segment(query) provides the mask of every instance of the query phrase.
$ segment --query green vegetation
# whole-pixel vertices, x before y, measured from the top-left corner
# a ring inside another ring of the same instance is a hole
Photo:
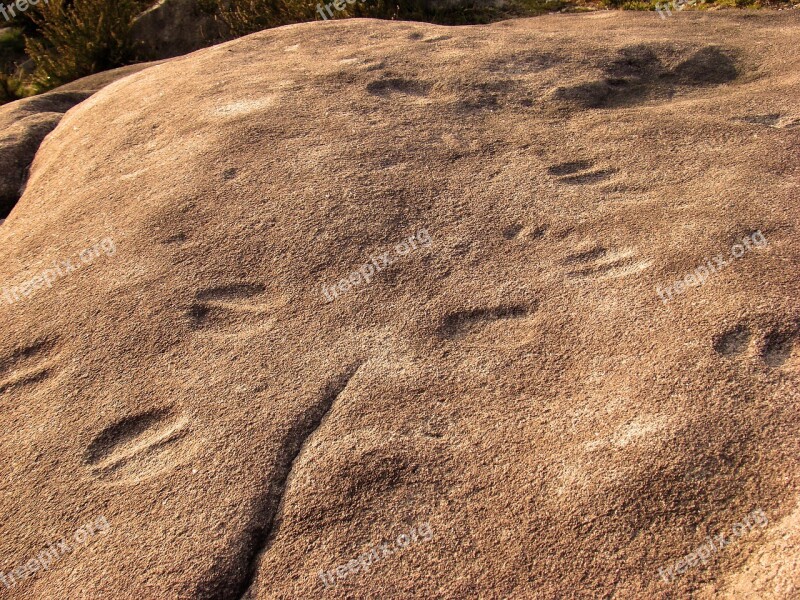
[[[135,62],[129,33],[135,17],[156,0],[49,0],[16,15],[7,28],[0,29],[0,103],[43,91],[89,74]],[[345,7],[343,11],[334,11],[334,18],[363,17],[424,21],[442,24],[467,24],[486,23],[507,18],[538,15],[549,12],[572,12],[610,8],[633,10],[652,10],[665,0],[510,0],[501,8],[467,2],[456,7],[435,10],[422,0],[366,0]],[[326,0],[197,0],[201,10],[214,16],[227,26],[231,38],[276,26],[320,19],[316,3],[326,4]],[[787,6],[799,0],[708,0],[685,10],[706,10],[713,7],[748,7]]]
[[[205,0],[206,12],[216,13],[228,27],[233,37],[237,37],[272,27],[293,23],[314,20],[315,6],[310,1],[294,0]]]
[[[25,95],[20,74],[16,65],[20,61],[25,59],[23,29],[19,27],[10,27],[0,30],[0,103],[6,102],[17,99]]]
[[[24,47],[24,40],[22,34],[22,29],[10,27],[0,30],[0,57],[10,50],[22,50]]]
[[[202,0],[205,11],[211,12],[210,8],[216,3],[215,11],[228,27],[234,37],[248,34],[271,27],[293,23],[317,20],[321,18],[317,10],[318,1],[323,6],[332,0]],[[334,10],[334,18],[346,18],[350,17],[421,21],[446,24],[469,24],[486,23],[509,16],[508,10],[468,3],[450,9],[432,10],[423,0],[367,0],[350,5],[339,11]],[[521,2],[544,6],[547,0],[520,0]],[[553,5],[561,6],[561,0],[554,0]]]
[[[40,3],[35,10],[30,11],[31,19],[37,28],[38,37],[26,37],[26,51],[37,65],[31,77],[31,85],[38,91],[45,90],[89,74],[116,67],[131,61],[133,57],[128,36],[132,22],[142,7],[136,0],[51,0],[47,3]]]

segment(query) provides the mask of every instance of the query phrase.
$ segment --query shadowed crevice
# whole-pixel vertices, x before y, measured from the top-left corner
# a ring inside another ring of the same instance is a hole
[[[296,460],[305,446],[307,441],[324,422],[339,396],[343,393],[363,362],[359,362],[351,365],[326,385],[320,395],[319,400],[308,409],[287,432],[282,444],[282,450],[278,458],[275,476],[267,485],[264,495],[256,501],[252,518],[233,551],[238,557],[216,571],[221,571],[205,588],[197,590],[196,598],[219,600],[243,600],[249,597],[248,593],[256,578],[258,565],[262,556],[270,547],[278,532],[285,493]]]

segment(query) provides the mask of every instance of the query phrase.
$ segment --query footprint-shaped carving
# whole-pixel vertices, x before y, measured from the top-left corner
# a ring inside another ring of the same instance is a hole
[[[721,84],[735,80],[739,74],[734,59],[722,48],[714,46],[707,46],[698,50],[694,54],[674,68],[673,73],[681,81],[689,85],[702,86]]]
[[[488,60],[485,64],[487,71],[494,73],[505,73],[511,75],[527,75],[545,70],[559,63],[558,57],[548,53],[544,53],[538,50],[527,50],[513,53],[513,55],[507,55],[493,59]]]
[[[715,351],[725,357],[732,357],[741,354],[747,349],[752,335],[749,329],[746,325],[737,325],[715,338],[713,342],[713,346]]]
[[[54,371],[56,364],[55,359],[52,355],[57,342],[57,338],[44,338],[33,343],[18,347],[0,360],[0,393],[22,388],[42,381],[49,377]]]
[[[166,469],[176,465],[179,460],[184,460],[192,454],[186,436],[189,432],[188,420],[187,416],[177,416],[171,408],[152,410],[122,419],[110,425],[101,431],[90,444],[85,453],[84,461],[96,477],[118,481],[133,481],[152,476]]]
[[[551,92],[558,105],[564,103],[576,109],[588,109],[635,105],[654,99],[670,99],[679,88],[689,89],[717,85],[735,80],[739,74],[733,54],[721,47],[709,46],[701,48],[672,69],[667,68],[660,57],[669,62],[669,57],[677,48],[668,49],[662,44],[640,44],[621,49],[616,57],[602,65],[606,77],[557,87]]]
[[[535,240],[544,236],[549,229],[548,225],[529,226],[525,226],[521,224],[514,224],[507,227],[503,230],[503,238],[510,240]]]
[[[759,115],[750,115],[739,118],[739,120],[752,124],[763,125],[774,128],[785,129],[790,129],[800,126],[800,117],[784,116],[779,113],[769,113],[771,114]]]
[[[800,324],[792,328],[775,328],[768,332],[757,345],[759,358],[767,366],[771,368],[781,367],[792,357],[795,342],[800,335]],[[713,348],[719,354],[727,358],[733,358],[746,352],[754,336],[749,327],[744,324],[739,324],[717,336],[713,340]]]
[[[550,166],[547,170],[550,175],[557,176],[562,176],[569,175],[591,168],[593,163],[591,161],[583,160],[576,161],[570,161]]]
[[[516,347],[524,344],[531,340],[535,333],[531,321],[537,308],[535,304],[526,305],[520,304],[508,304],[494,307],[452,312],[446,315],[442,320],[438,330],[439,337],[450,340],[459,341],[481,345],[495,345],[509,347]]]
[[[446,35],[441,35],[428,38],[427,38],[420,40],[425,43],[433,43],[445,41],[452,39],[452,36]]]
[[[800,127],[800,117],[785,116],[787,117],[781,117],[775,126],[775,127],[785,129],[790,129]]]
[[[408,35],[408,39],[412,41],[419,41],[427,43],[433,43],[441,41],[446,41],[452,39],[452,36],[446,35],[442,35],[430,37],[425,37],[423,33],[418,32],[414,32]]]
[[[761,358],[768,367],[779,367],[788,361],[792,354],[795,340],[798,336],[798,331],[788,332],[778,330],[774,330],[765,337],[760,354]]]
[[[367,91],[371,94],[381,96],[385,96],[395,93],[399,93],[414,96],[427,96],[432,86],[429,83],[397,77],[389,77],[370,82],[366,87]]]
[[[235,284],[215,287],[199,291],[195,297],[195,302],[187,312],[192,328],[222,331],[239,331],[247,328],[272,326],[275,321],[273,311],[286,304],[284,299],[270,299],[265,297],[265,285],[251,283],[239,283]]]
[[[163,239],[161,242],[164,245],[178,244],[182,244],[186,242],[187,238],[186,234],[182,232],[178,232]]]
[[[617,170],[613,168],[609,168],[593,169],[594,163],[586,160],[580,160],[566,162],[550,166],[547,170],[550,175],[557,177],[559,182],[571,185],[583,185],[602,181],[612,176]]]
[[[566,275],[567,279],[598,279],[627,276],[641,271],[650,266],[651,260],[637,260],[635,249],[611,250],[602,246],[597,246],[588,250],[568,255],[561,263],[569,268]]]

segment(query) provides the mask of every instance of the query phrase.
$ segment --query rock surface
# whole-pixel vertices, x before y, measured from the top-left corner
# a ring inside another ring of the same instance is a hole
[[[652,14],[561,15],[464,28],[359,20],[304,24],[266,31],[156,66],[111,84],[67,113],[38,151],[24,195],[1,229],[3,300],[0,342],[1,571],[18,575],[5,592],[8,598],[705,598],[792,598],[797,596],[800,339],[798,214],[800,84],[800,14],[780,14],[684,13],[664,21]],[[55,545],[45,570],[29,560]],[[58,554],[62,537],[73,547]]]
[[[9,103],[0,107],[0,217],[5,217],[17,202],[24,188],[30,166],[38,148],[44,138],[59,123],[65,112],[111,82],[164,61],[157,61],[126,66],[82,78],[43,94]]]
[[[53,130],[63,116],[61,112],[49,111],[45,108],[42,112],[23,112],[24,116],[18,115],[16,119],[8,119],[0,134],[0,216],[5,217],[13,207],[22,193],[29,167],[41,142],[48,133]]]

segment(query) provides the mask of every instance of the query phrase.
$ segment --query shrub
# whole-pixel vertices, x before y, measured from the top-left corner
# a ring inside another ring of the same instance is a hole
[[[30,9],[31,18],[38,30],[38,37],[26,37],[26,51],[36,64],[31,83],[39,92],[90,74],[125,64],[133,58],[128,34],[133,21],[142,6],[135,0],[51,0],[47,3],[40,2],[35,9]]]
[[[24,73],[20,67],[25,61],[23,31],[21,27],[7,27],[0,30],[0,104],[18,99],[30,93],[23,84]]]
[[[0,29],[0,54],[3,55],[6,53],[20,53],[24,48],[24,41],[21,28],[13,27],[7,27]]]
[[[652,10],[655,6],[648,1],[636,0],[630,0],[625,2],[620,6],[624,10],[634,10],[647,11]]]
[[[318,4],[323,6],[332,0],[199,0],[206,11],[211,12],[213,5],[233,36],[237,37],[265,29],[291,23],[320,20],[317,10]],[[450,24],[485,23],[495,20],[505,13],[484,2],[467,2],[437,10],[431,8],[431,2],[427,0],[365,0],[350,4],[340,11],[335,9],[333,18],[364,17],[425,21]],[[525,4],[545,5],[548,0],[524,0]],[[562,6],[561,0],[552,0],[554,6]]]
[[[18,81],[13,76],[0,73],[0,104],[2,104],[19,99],[22,95]]]
[[[236,37],[273,27],[298,22],[314,20],[315,9],[316,4],[312,4],[310,0],[306,1],[300,0],[231,0],[227,2],[217,0],[220,17],[229,29],[231,34]]]

